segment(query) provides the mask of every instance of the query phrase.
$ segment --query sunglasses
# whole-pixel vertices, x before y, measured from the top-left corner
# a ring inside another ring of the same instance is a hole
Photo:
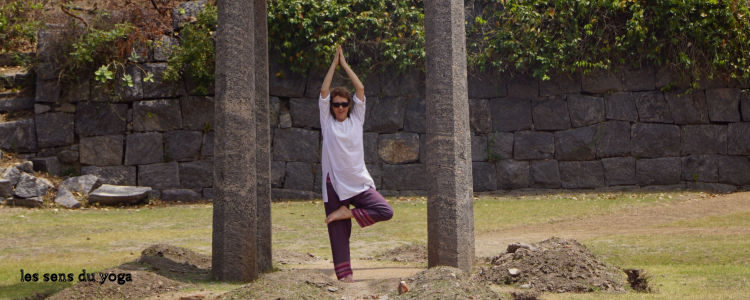
[[[331,105],[334,107],[346,107],[350,104],[347,102],[333,102]]]

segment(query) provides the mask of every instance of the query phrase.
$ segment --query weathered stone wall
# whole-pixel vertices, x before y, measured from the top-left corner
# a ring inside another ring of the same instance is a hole
[[[526,78],[468,72],[474,191],[485,191],[530,188],[592,188],[626,186],[656,186],[709,188],[727,191],[750,187],[750,97],[746,92],[749,86],[732,82],[707,81],[690,94],[684,94],[668,72],[645,69],[559,77],[544,81]],[[190,95],[191,83],[164,83],[158,76],[165,67],[168,49],[156,50],[130,71],[136,81],[133,88],[118,88],[116,96],[108,95],[87,81],[69,88],[58,88],[42,68],[36,75],[36,93],[33,118],[0,123],[0,148],[33,156],[40,167],[59,174],[72,170],[101,176],[106,183],[150,186],[169,199],[212,198],[213,114],[213,97]],[[366,164],[379,190],[385,195],[426,194],[424,143],[426,139],[424,73],[413,71],[396,76],[394,72],[365,76],[367,107],[364,139]],[[273,62],[269,68],[270,86],[272,158],[273,198],[311,198],[320,196],[320,151],[321,139],[318,118],[317,96],[324,71],[310,71],[308,76],[297,75]],[[155,83],[142,82],[143,74],[147,70],[156,74]],[[333,85],[348,83],[339,73]]]

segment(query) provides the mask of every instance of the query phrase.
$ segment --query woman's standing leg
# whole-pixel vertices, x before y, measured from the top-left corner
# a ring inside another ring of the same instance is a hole
[[[336,275],[339,280],[349,277],[350,279],[353,273],[351,268],[350,259],[350,248],[349,243],[352,225],[351,219],[332,221],[327,224],[333,259]],[[349,206],[350,201],[341,201],[333,188],[329,178],[326,185],[327,187],[328,200],[325,204],[325,211],[327,216],[342,206]]]

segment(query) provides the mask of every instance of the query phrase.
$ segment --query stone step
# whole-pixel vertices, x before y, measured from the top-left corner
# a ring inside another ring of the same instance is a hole
[[[148,197],[152,189],[149,187],[123,186],[104,184],[89,194],[89,203],[100,203],[104,205],[133,204],[140,202]]]
[[[34,98],[25,96],[19,93],[13,93],[6,96],[0,95],[0,113],[15,112],[19,111],[32,110],[34,107]]]
[[[0,66],[17,66],[16,60],[14,58],[14,54],[8,53],[2,53],[4,54],[0,54]],[[36,56],[36,53],[32,52],[27,52],[29,53],[21,53],[19,54],[25,58],[32,58]]]
[[[35,83],[34,82],[34,75],[24,68],[20,67],[0,67],[0,90],[7,89],[18,89],[33,88]]]

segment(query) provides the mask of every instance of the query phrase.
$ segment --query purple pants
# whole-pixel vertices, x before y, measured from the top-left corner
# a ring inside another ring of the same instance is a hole
[[[328,177],[327,179],[327,185],[328,202],[325,203],[325,208],[326,216],[342,206],[348,207],[351,203],[355,208],[351,210],[353,217],[362,228],[373,224],[377,222],[391,219],[393,215],[393,209],[379,192],[372,188],[341,202],[333,187]],[[349,241],[351,233],[352,225],[351,219],[333,221],[327,224],[333,259],[334,269],[338,279],[353,274],[350,263],[350,248]]]

